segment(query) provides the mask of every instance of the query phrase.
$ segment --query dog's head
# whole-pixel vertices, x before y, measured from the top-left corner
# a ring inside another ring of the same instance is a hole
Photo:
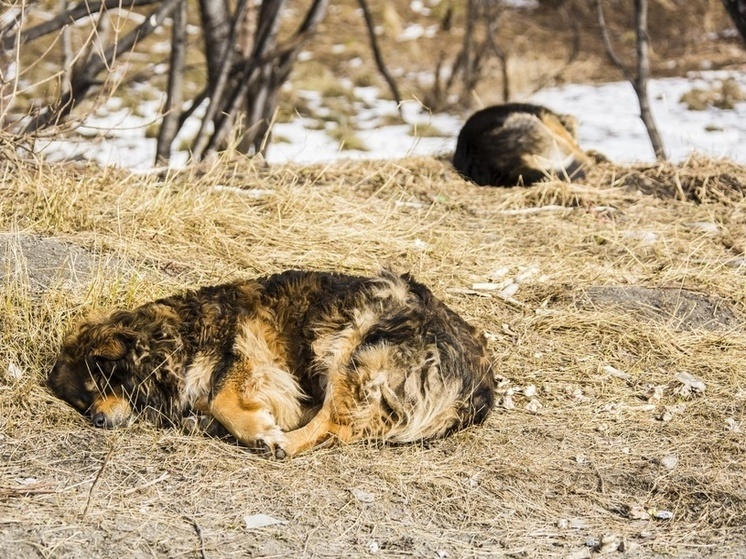
[[[48,384],[53,393],[90,418],[94,426],[111,428],[127,423],[134,414],[139,388],[132,368],[139,339],[138,333],[123,323],[124,313],[119,312],[105,318],[86,321],[65,339],[59,356],[48,377]]]

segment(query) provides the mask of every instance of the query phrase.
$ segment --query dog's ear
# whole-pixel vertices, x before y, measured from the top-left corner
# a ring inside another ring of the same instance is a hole
[[[134,346],[137,340],[137,333],[131,328],[122,324],[115,316],[88,322],[81,325],[78,332],[76,345],[82,349],[88,355],[109,360],[117,360],[123,358],[130,348]]]
[[[127,353],[129,349],[135,345],[137,338],[136,332],[121,326],[112,326],[108,328],[109,332],[105,335],[97,338],[97,342],[91,346],[91,356],[98,357],[109,360],[115,360],[122,359]]]

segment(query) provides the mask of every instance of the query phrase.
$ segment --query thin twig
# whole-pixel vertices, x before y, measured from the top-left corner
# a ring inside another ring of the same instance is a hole
[[[81,519],[82,520],[86,517],[91,501],[93,492],[112,454],[113,454],[114,448],[112,447],[107,454],[104,459],[93,481],[89,490],[87,498],[85,507],[82,514]]]
[[[125,497],[126,496],[146,488],[154,485],[168,478],[170,473],[164,472],[158,477],[147,482],[143,484],[129,489],[124,492]]]
[[[184,517],[191,522],[194,528],[200,543],[200,555],[202,559],[207,559],[207,555],[206,553],[204,539],[202,530],[198,522],[194,518],[190,517]]]

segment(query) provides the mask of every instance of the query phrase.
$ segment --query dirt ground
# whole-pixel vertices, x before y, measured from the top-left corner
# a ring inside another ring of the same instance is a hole
[[[542,557],[742,557],[746,549],[745,422],[746,408],[743,254],[746,172],[726,162],[694,160],[681,166],[601,167],[582,184],[546,183],[519,189],[485,189],[465,183],[444,163],[424,158],[386,162],[342,163],[331,166],[262,168],[242,159],[167,177],[129,175],[117,170],[20,164],[5,167],[0,185],[1,265],[4,279],[0,333],[0,557]],[[296,267],[367,273],[382,265],[411,272],[487,335],[498,382],[498,405],[484,425],[429,444],[394,446],[363,444],[325,448],[285,461],[268,461],[226,441],[137,423],[126,429],[102,432],[47,391],[43,382],[63,335],[81,316],[96,309],[131,306],[180,289]]]

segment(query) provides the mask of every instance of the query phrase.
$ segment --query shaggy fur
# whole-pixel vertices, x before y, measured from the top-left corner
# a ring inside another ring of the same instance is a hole
[[[316,272],[290,271],[269,277],[204,288],[84,322],[66,340],[48,379],[51,391],[89,417],[95,426],[110,428],[126,424],[139,414],[161,424],[177,424],[194,411],[212,416],[243,445],[265,449],[278,458],[295,455],[334,437],[343,442],[373,439],[401,443],[442,437],[453,431],[483,421],[494,403],[494,382],[482,335],[406,274],[400,277],[387,272],[371,278]]]
[[[467,121],[459,133],[453,164],[457,171],[466,178],[480,185],[502,186],[529,185],[553,174],[566,179],[583,177],[583,168],[591,164],[591,160],[576,143],[575,118],[568,115],[559,115],[542,106],[528,104],[510,103],[486,108],[475,113]]]

